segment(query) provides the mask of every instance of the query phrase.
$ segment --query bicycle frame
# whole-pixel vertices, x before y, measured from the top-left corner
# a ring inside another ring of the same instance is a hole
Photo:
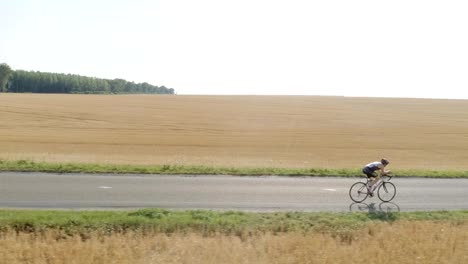
[[[382,175],[378,181],[377,183],[372,186],[372,192],[376,190],[385,182],[389,182],[392,178],[394,176],[388,175]],[[367,178],[367,184],[371,181],[370,178]],[[383,188],[384,188],[386,192],[387,190],[384,184]],[[383,178],[385,177],[389,178],[387,179]]]

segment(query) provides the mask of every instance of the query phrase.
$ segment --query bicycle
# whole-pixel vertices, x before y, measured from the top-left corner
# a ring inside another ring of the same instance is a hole
[[[394,184],[390,182],[393,176],[389,175],[383,175],[379,181],[373,187],[374,191],[377,190],[377,195],[380,200],[384,202],[389,202],[395,197],[396,193],[396,188]],[[354,202],[359,203],[363,202],[366,198],[372,194],[367,188],[368,184],[371,180],[369,178],[365,178],[368,180],[365,182],[360,181],[355,183],[350,187],[349,194],[350,197]]]

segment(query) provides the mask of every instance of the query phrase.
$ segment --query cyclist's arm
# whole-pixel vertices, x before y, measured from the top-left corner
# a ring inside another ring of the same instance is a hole
[[[387,171],[386,172],[385,167],[381,167],[383,168],[380,168],[380,173],[381,175],[385,175],[391,171]]]

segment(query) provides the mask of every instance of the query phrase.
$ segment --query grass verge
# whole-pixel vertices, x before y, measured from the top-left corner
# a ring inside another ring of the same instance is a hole
[[[267,175],[290,176],[332,176],[349,177],[362,176],[361,170],[358,168],[329,169],[323,168],[264,168],[242,167],[241,168],[229,167],[194,166],[174,165],[126,165],[104,164],[80,163],[56,163],[38,162],[26,160],[11,161],[9,160],[0,160],[0,171],[39,172],[64,173],[118,173],[141,174],[184,174],[225,175]],[[397,176],[408,177],[456,178],[468,178],[468,171],[458,170],[393,170]]]
[[[393,222],[403,220],[416,221],[449,221],[457,223],[468,223],[468,210],[456,211],[414,212],[390,213],[333,213],[299,212],[253,213],[234,211],[221,212],[217,211],[199,210],[182,211],[159,209],[141,209],[134,211],[88,211],[26,210],[0,210],[0,231],[13,230],[17,232],[24,232],[39,233],[50,229],[59,230],[71,235],[80,234],[86,235],[90,232],[109,233],[125,233],[131,231],[158,233],[180,233],[195,232],[209,235],[218,233],[231,235],[264,233],[269,232],[275,233],[292,232],[321,232],[342,234],[350,232],[363,227],[372,222]]]

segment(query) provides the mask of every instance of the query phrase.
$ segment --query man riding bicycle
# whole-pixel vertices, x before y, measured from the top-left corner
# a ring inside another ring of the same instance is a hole
[[[380,180],[380,176],[382,175],[386,175],[391,172],[384,169],[389,163],[388,159],[382,158],[380,162],[378,161],[373,162],[368,164],[363,168],[362,172],[367,175],[368,179],[373,179],[369,181],[367,187],[371,196],[373,196],[373,189],[372,187]],[[379,170],[380,174],[376,172]]]

